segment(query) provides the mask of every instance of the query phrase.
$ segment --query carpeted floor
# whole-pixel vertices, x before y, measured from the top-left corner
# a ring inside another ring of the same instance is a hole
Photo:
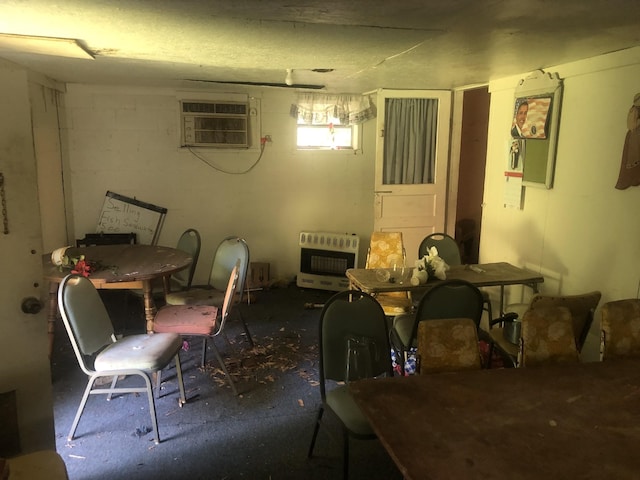
[[[206,369],[199,368],[201,341],[195,339],[181,356],[188,403],[181,409],[178,405],[177,385],[173,370],[163,373],[163,390],[156,404],[161,444],[155,445],[150,429],[147,398],[133,394],[117,397],[108,403],[103,396],[91,396],[72,442],[65,440],[86,383],[86,377],[79,369],[62,324],[58,325],[52,368],[57,450],[65,461],[71,480],[112,479],[310,479],[342,478],[342,445],[321,429],[313,458],[306,457],[320,400],[317,355],[319,309],[305,309],[305,304],[322,304],[333,292],[306,290],[291,286],[259,292],[253,304],[240,306],[257,345],[251,350],[242,333],[240,323],[233,318],[227,326],[229,344],[222,339],[215,340],[236,383],[240,395],[234,396],[211,353]],[[353,440],[351,444],[350,479],[398,479],[403,478],[379,442]],[[142,307],[137,298],[107,291],[103,295],[117,332],[138,333],[143,329]]]

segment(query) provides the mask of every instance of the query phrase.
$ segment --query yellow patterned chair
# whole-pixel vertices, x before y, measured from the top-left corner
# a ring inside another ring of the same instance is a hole
[[[603,305],[601,313],[601,360],[607,360],[614,359],[620,357],[640,357],[640,299],[632,298],[608,302]]]
[[[373,232],[371,236],[365,267],[368,269],[377,269],[396,268],[400,269],[399,275],[402,275],[402,270],[405,266],[406,256],[401,232]],[[386,316],[394,317],[401,314],[410,312],[412,308],[412,302],[409,292],[384,292],[376,295],[376,298],[383,308]],[[410,281],[406,277],[403,281]],[[409,268],[406,271],[408,276]]]
[[[558,296],[538,294],[533,297],[529,305],[529,309],[543,308],[553,306],[561,306],[565,307],[569,310],[572,317],[572,323],[576,347],[579,353],[582,350],[593,321],[595,310],[601,298],[601,292],[597,291],[594,291],[582,294]]]
[[[471,318],[452,318],[450,319],[435,319],[419,322],[417,341],[418,346],[416,370],[418,374],[423,374],[465,370],[480,370],[482,366],[476,324]]]
[[[522,317],[522,335],[520,341],[519,366],[524,367],[562,363],[576,363],[580,360],[576,345],[571,312],[567,307],[561,306],[529,308]]]
[[[572,318],[572,325],[576,349],[580,353],[583,347],[592,324],[595,310],[601,298],[601,291],[592,291],[582,294],[578,294],[561,296],[557,295],[536,294],[527,305],[511,306],[516,308],[520,307],[521,311],[558,306],[565,307],[569,310]],[[509,346],[509,342],[504,340],[504,329],[503,325],[507,322],[513,322],[520,321],[516,312],[508,312],[502,317],[491,321],[489,333],[491,344],[490,354],[497,347],[505,357],[514,357],[518,355],[517,349]]]

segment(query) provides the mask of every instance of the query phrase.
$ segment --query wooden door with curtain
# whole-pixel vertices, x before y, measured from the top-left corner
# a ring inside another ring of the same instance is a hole
[[[407,255],[407,265],[412,266],[417,258],[420,241],[428,234],[445,230],[445,225],[451,109],[451,91],[379,90],[377,106],[377,129],[375,174],[374,231],[402,231]]]

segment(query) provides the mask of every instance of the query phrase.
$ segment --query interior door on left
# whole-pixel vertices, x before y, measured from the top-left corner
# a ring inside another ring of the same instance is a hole
[[[0,172],[3,178],[3,185],[0,189],[2,204],[0,211],[0,262],[3,280],[0,290],[0,323],[2,330],[0,337],[0,392],[15,391],[20,445],[23,453],[55,447],[50,365],[48,355],[46,308],[38,309],[45,299],[48,290],[42,279],[42,261],[43,247],[35,153],[31,118],[32,113],[27,72],[0,64],[0,101],[3,113],[0,117]],[[28,305],[30,313],[23,312],[23,304]]]

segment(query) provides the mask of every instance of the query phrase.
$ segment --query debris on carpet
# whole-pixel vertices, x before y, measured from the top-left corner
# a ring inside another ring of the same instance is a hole
[[[226,367],[234,382],[266,384],[275,382],[280,375],[293,370],[297,371],[298,375],[313,386],[318,386],[317,353],[317,345],[301,345],[300,335],[296,333],[287,333],[281,328],[282,336],[270,336],[254,339],[254,347],[238,347],[238,343],[233,344],[229,354],[223,357]],[[224,373],[215,360],[210,360],[205,368],[208,373],[218,386],[228,386]]]

